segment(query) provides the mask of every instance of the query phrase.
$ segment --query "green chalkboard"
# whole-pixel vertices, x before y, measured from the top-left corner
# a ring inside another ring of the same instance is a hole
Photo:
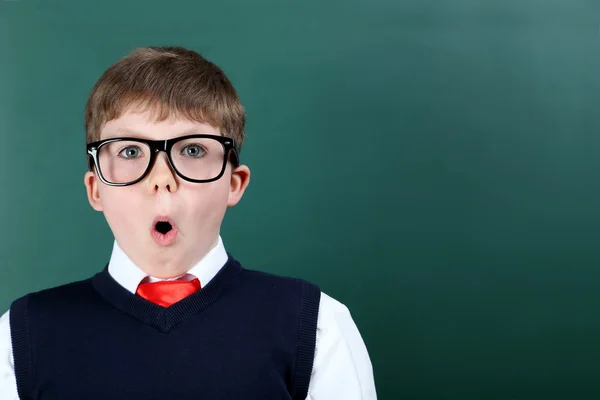
[[[349,307],[372,357],[379,399],[588,399],[600,397],[600,176],[600,2],[588,0],[499,0],[241,1],[50,1],[0,1],[0,203],[0,306],[6,310],[12,300],[28,292],[88,277],[103,267],[111,253],[112,237],[104,218],[88,206],[83,183],[85,168],[83,109],[90,89],[104,69],[138,45],[179,45],[193,48],[220,66],[234,83],[248,112],[247,138],[241,158],[252,169],[252,181],[241,203],[227,214],[222,233],[226,248],[251,268],[306,278]]]

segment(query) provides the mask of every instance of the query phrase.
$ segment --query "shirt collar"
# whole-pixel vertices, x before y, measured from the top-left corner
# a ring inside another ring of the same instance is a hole
[[[139,285],[148,275],[132,262],[115,240],[108,268],[109,273],[115,281],[132,293],[135,293]],[[228,256],[225,250],[221,236],[219,236],[217,244],[195,265],[185,274],[189,277],[195,277],[199,279],[202,287],[206,286],[209,282],[219,271],[227,261]],[[150,277],[149,281],[158,281],[158,278]]]

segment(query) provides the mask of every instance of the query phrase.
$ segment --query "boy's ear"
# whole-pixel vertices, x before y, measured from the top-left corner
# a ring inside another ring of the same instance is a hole
[[[97,211],[102,211],[102,205],[100,199],[98,188],[98,181],[94,173],[95,172],[87,171],[84,177],[84,182],[86,189],[88,200],[93,209]]]
[[[230,185],[230,190],[228,202],[228,207],[235,206],[241,199],[247,186],[248,186],[250,179],[250,171],[248,167],[244,165],[240,165],[232,170]]]

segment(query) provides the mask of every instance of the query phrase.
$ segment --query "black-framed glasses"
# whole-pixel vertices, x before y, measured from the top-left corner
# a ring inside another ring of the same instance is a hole
[[[171,168],[183,179],[191,182],[200,183],[212,182],[221,178],[224,173],[231,152],[233,166],[239,166],[239,151],[234,139],[217,135],[205,134],[195,134],[164,140],[149,140],[138,138],[123,137],[106,139],[87,144],[87,153],[90,158],[90,169],[95,167],[101,181],[107,185],[118,186],[125,186],[134,184],[142,180],[151,169],[160,150],[166,152]]]

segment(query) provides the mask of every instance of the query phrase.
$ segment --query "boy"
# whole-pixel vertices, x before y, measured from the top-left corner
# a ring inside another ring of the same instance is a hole
[[[94,86],[86,105],[85,122],[89,168],[84,180],[90,206],[103,213],[116,239],[108,266],[89,279],[33,293],[16,300],[0,320],[0,399],[114,399],[255,399],[370,400],[376,398],[372,369],[368,353],[347,308],[303,280],[276,276],[243,268],[224,248],[219,229],[227,208],[238,204],[249,182],[250,169],[239,161],[244,135],[245,114],[236,92],[222,70],[196,53],[180,47],[140,48],[110,67]]]

